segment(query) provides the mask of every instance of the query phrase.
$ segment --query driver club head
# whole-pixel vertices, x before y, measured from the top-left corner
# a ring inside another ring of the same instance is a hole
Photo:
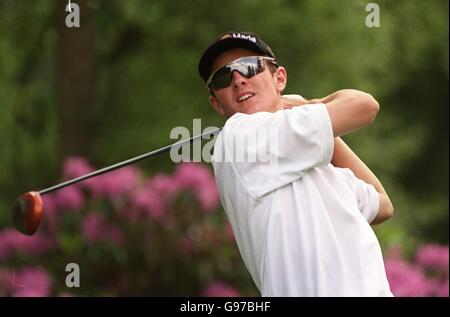
[[[16,229],[24,234],[31,236],[36,232],[39,227],[42,215],[43,202],[39,193],[37,192],[29,192],[20,196],[14,203],[12,207],[12,216],[13,224]]]

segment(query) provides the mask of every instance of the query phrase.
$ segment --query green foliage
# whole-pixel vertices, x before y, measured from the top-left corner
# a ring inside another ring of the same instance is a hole
[[[365,7],[370,1],[357,0],[347,1],[230,0],[202,1],[89,0],[95,38],[95,72],[96,130],[89,135],[93,148],[82,149],[85,155],[98,166],[104,166],[170,143],[169,134],[174,126],[192,127],[192,118],[202,118],[202,126],[221,126],[224,122],[207,103],[208,94],[197,72],[198,59],[204,48],[222,32],[230,30],[248,30],[260,34],[273,49],[280,63],[288,68],[289,78],[286,93],[299,93],[308,98],[321,97],[341,88],[353,88],[371,92],[380,103],[382,111],[372,126],[347,136],[346,141],[378,176],[393,200],[396,212],[393,219],[375,229],[384,249],[398,242],[411,250],[421,242],[436,241],[448,244],[448,9],[448,1],[379,1],[381,28],[367,28]],[[55,13],[56,1],[2,0],[0,4],[0,94],[0,225],[9,226],[9,205],[20,192],[55,183],[59,174],[61,142],[66,136],[57,131],[59,109],[65,109],[56,99],[55,82],[66,80],[56,76],[56,22],[50,22]],[[167,156],[162,156],[140,164],[149,173],[174,168]],[[76,242],[66,241],[70,246]]]

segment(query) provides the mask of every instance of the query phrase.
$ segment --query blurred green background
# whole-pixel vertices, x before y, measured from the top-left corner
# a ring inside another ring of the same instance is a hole
[[[97,167],[103,167],[170,143],[169,134],[173,127],[184,126],[192,130],[192,119],[201,118],[203,127],[223,125],[224,119],[214,112],[207,102],[208,94],[197,72],[197,62],[204,49],[221,33],[231,30],[256,32],[273,48],[279,62],[287,68],[289,77],[286,93],[298,93],[308,98],[323,97],[339,89],[352,88],[369,92],[380,102],[381,110],[373,125],[343,138],[380,178],[395,205],[395,216],[386,223],[374,228],[384,250],[398,243],[411,252],[417,245],[429,242],[448,244],[448,84],[449,79],[448,30],[448,0],[416,1],[376,1],[380,9],[380,27],[368,28],[365,23],[367,1],[220,0],[214,1],[80,0],[81,28],[67,28],[64,22],[67,14],[64,10],[67,0],[0,0],[0,229],[10,226],[10,204],[23,192],[47,187],[59,181],[64,158],[76,155],[85,157]],[[166,154],[138,164],[148,174],[173,171],[175,165]]]

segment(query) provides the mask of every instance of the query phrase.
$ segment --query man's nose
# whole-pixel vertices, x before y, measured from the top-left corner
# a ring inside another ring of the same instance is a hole
[[[238,71],[234,71],[233,74],[232,78],[232,82],[233,88],[239,88],[237,87],[242,86],[246,85],[246,84],[248,80],[245,76],[241,75]]]

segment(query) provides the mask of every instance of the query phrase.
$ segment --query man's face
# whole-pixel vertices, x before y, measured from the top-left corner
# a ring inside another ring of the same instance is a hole
[[[286,70],[280,66],[273,75],[266,63],[266,69],[262,72],[248,79],[237,71],[233,71],[232,80],[229,86],[218,90],[214,90],[214,96],[210,96],[209,100],[211,104],[217,112],[228,117],[238,112],[250,114],[262,111],[273,112],[284,108],[281,101],[281,93],[285,86],[287,78]],[[261,55],[250,50],[240,48],[236,48],[225,52],[218,56],[213,65],[212,72],[221,67],[241,57]],[[246,96],[250,96],[250,98],[241,98]]]

